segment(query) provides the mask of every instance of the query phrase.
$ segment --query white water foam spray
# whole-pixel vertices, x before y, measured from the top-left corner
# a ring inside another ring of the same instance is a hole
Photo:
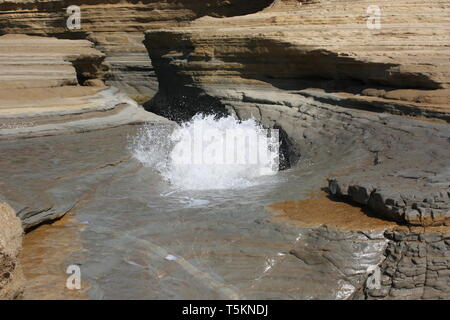
[[[196,115],[189,121],[178,126],[170,133],[166,130],[151,125],[144,127],[137,137],[134,142],[133,151],[134,156],[145,165],[154,168],[168,181],[177,188],[191,190],[232,189],[243,188],[258,184],[258,177],[275,174],[279,167],[279,135],[276,129],[266,130],[253,119],[241,121],[232,116],[216,119],[214,115]]]

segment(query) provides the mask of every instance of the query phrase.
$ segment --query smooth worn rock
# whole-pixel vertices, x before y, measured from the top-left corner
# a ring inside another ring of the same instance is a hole
[[[156,111],[165,104],[179,105],[180,109],[195,108],[194,106],[183,105],[183,97],[188,100],[193,87],[206,90],[209,86],[221,84],[255,87],[264,86],[280,88],[300,91],[304,95],[325,103],[344,106],[349,108],[437,118],[449,121],[449,96],[448,49],[446,45],[449,36],[445,28],[438,28],[450,11],[449,5],[438,0],[420,4],[413,0],[383,1],[379,4],[382,11],[391,14],[382,15],[380,29],[368,29],[367,1],[322,1],[302,3],[295,0],[276,1],[269,7],[254,14],[225,18],[202,17],[183,27],[148,29],[145,42],[159,81],[160,89],[151,106]],[[314,87],[321,90],[309,90]]]

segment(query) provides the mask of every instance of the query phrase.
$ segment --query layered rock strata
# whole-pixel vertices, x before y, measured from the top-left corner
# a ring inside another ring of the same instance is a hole
[[[19,35],[5,35],[0,38],[0,139],[79,132],[153,120],[160,118],[145,111],[116,88],[104,86],[103,80],[108,74],[108,68],[104,63],[105,55],[94,48],[88,40],[69,40]]]
[[[268,6],[273,1],[269,0],[252,1],[218,0],[199,1],[195,0],[149,0],[141,1],[99,0],[95,1],[85,0],[70,1],[66,0],[46,0],[42,1],[12,0],[1,0],[0,5],[0,34],[16,33],[23,34],[53,36],[74,39],[88,39],[94,42],[97,48],[107,55],[106,62],[111,65],[111,77],[107,80],[107,84],[114,85],[124,90],[132,97],[139,101],[147,100],[156,93],[158,85],[154,75],[152,66],[142,42],[144,30],[166,27],[172,25],[183,25],[188,21],[192,20],[204,15],[220,16],[228,16],[241,15],[258,11]],[[81,15],[81,22],[80,29],[68,29],[66,23],[69,17],[67,8],[74,5],[79,6]]]
[[[23,293],[24,287],[24,277],[19,262],[19,254],[21,250],[22,242],[22,229],[20,219],[16,217],[14,210],[10,206],[5,203],[0,203],[0,287],[0,300],[18,298]]]
[[[428,116],[448,120],[449,104],[449,48],[448,14],[450,10],[448,3],[439,0],[423,3],[412,0],[397,2],[382,1],[378,3],[382,11],[380,29],[369,29],[366,25],[368,1],[332,1],[303,4],[288,0],[275,2],[270,8],[256,14],[221,19],[209,17],[197,19],[187,27],[147,31],[146,42],[160,81],[162,99],[173,99],[174,88],[210,86],[216,84],[234,84],[254,86],[268,85],[283,89],[303,90],[305,96],[311,96],[318,100],[348,107],[401,114]],[[305,90],[316,87],[321,90]],[[170,88],[173,92],[164,92]]]
[[[0,36],[0,140],[10,140],[13,145],[14,139],[77,133],[133,124],[168,122],[166,119],[146,111],[128,96],[116,88],[107,86],[102,82],[109,70],[104,64],[105,55],[94,48],[88,40],[70,40],[20,35]],[[0,198],[7,201],[16,209],[25,229],[62,217],[72,206],[51,204],[47,203],[48,196],[39,192],[50,186],[49,182],[45,183],[46,187],[42,188],[42,183],[35,185],[27,178],[23,183],[11,188],[3,186],[0,191]],[[22,196],[17,189],[26,190],[36,196],[26,205],[20,204]],[[13,163],[3,163],[5,169],[15,167]],[[2,154],[7,155],[11,150],[2,146]],[[8,174],[3,177],[3,181],[8,180]],[[39,205],[45,202],[44,209]],[[5,156],[1,161],[7,161]],[[58,162],[51,165],[58,166]]]
[[[448,263],[450,255],[450,229],[446,227],[407,227],[375,217],[373,213],[361,207],[326,198],[319,198],[295,202],[291,201],[273,204],[268,207],[275,215],[273,220],[305,228],[290,252],[292,256],[298,259],[303,267],[302,274],[308,266],[315,266],[316,272],[306,277],[311,282],[310,286],[324,282],[317,275],[317,270],[330,269],[338,269],[340,277],[334,279],[334,283],[340,283],[339,291],[335,293],[335,297],[357,299],[450,299],[450,267]],[[330,288],[334,285],[328,284],[322,286]]]
[[[385,252],[385,260],[380,264],[381,274],[381,286],[377,288],[366,288],[363,290],[366,298],[371,299],[450,299],[450,268],[449,264],[450,252],[450,235],[449,228],[430,228],[426,229],[398,230],[392,230],[385,233],[385,237],[390,240]]]

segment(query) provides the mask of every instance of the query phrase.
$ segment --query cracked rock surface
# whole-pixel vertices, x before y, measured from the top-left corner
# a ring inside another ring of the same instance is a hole
[[[280,173],[279,178],[256,187],[247,189],[245,198],[240,190],[223,192],[204,192],[174,191],[153,169],[144,167],[130,156],[130,139],[138,131],[133,125],[119,128],[76,134],[0,142],[3,152],[0,174],[1,179],[0,192],[2,199],[14,207],[26,228],[30,228],[43,221],[59,217],[64,214],[72,214],[83,227],[80,231],[80,254],[72,254],[64,260],[64,265],[81,264],[83,279],[90,284],[89,298],[245,298],[319,298],[342,299],[352,297],[356,291],[364,285],[367,266],[381,262],[387,241],[380,230],[361,232],[332,230],[325,227],[306,228],[270,221],[264,206],[274,202],[291,199],[295,196],[307,197],[308,192],[323,185],[324,175],[329,171],[326,162]]]
[[[394,233],[395,224],[379,224],[377,228],[346,230],[330,225],[325,220],[316,226],[303,227],[292,223],[274,221],[263,206],[295,198],[308,199],[310,192],[324,186],[326,176],[338,167],[343,168],[355,156],[349,152],[335,161],[335,167],[330,167],[327,158],[311,163],[301,163],[299,167],[282,172],[269,183],[246,189],[246,196],[242,198],[242,191],[216,192],[202,192],[174,191],[156,172],[143,166],[131,157],[130,140],[137,132],[135,125],[118,128],[68,135],[0,142],[0,146],[7,156],[2,158],[0,196],[15,208],[25,227],[31,227],[47,219],[71,213],[81,226],[79,236],[80,250],[63,259],[63,265],[81,264],[84,279],[89,285],[88,298],[140,298],[157,299],[172,298],[263,299],[267,298],[310,299],[391,298],[401,297],[447,298],[446,270],[447,238],[434,238],[426,233],[409,243],[409,233]],[[405,260],[417,255],[414,246],[423,247],[427,240],[429,263],[400,267],[391,267],[393,259]],[[367,269],[376,266],[383,270],[383,287],[380,292],[366,291]],[[409,291],[402,290],[412,283],[425,294]],[[427,282],[414,276],[423,273],[425,267],[429,276]],[[402,239],[396,234],[405,234]]]
[[[416,228],[416,230],[397,230],[388,232],[384,235],[390,240],[385,253],[386,259],[379,265],[382,272],[380,288],[363,290],[365,297],[369,299],[450,299],[450,270],[449,266],[450,250],[450,245],[449,241],[450,235],[448,228],[440,230],[439,229],[423,230]]]

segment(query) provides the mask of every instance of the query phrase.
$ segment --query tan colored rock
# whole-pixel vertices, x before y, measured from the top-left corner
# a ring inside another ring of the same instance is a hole
[[[68,40],[53,38],[22,35],[0,35],[0,139],[47,135],[71,132],[77,132],[151,120],[155,117],[146,112],[132,100],[114,88],[106,87],[103,82],[108,73],[108,67],[104,63],[105,55],[93,47],[93,43],[86,40]]]
[[[254,0],[250,1],[232,0],[179,0],[175,1],[157,0],[151,1],[91,0],[72,1],[62,0],[0,0],[0,35],[9,33],[52,36],[64,34],[65,38],[79,39],[87,36],[95,43],[96,48],[107,54],[107,61],[111,66],[112,76],[106,83],[125,90],[129,94],[146,96],[147,100],[156,93],[158,86],[150,60],[142,43],[145,30],[163,28],[176,25],[183,26],[189,21],[205,15],[218,17],[240,15],[256,12],[268,6],[273,0]],[[81,29],[69,30],[66,26],[66,22],[69,16],[66,11],[70,5],[78,5],[81,10]]]
[[[89,79],[84,82],[84,86],[97,87],[105,87],[105,85],[103,81],[99,79]]]
[[[5,35],[0,37],[0,89],[29,88],[43,88],[65,86],[82,85],[84,81],[91,79],[103,78],[108,68],[103,63],[105,55],[99,51],[93,48],[93,44],[86,40],[67,40],[52,38],[28,36],[24,35]]]
[[[18,259],[22,244],[22,234],[23,232],[20,219],[16,217],[14,210],[7,203],[0,203],[0,299],[12,299],[16,298],[22,294],[24,287],[24,279],[21,268],[18,263]]]
[[[319,88],[340,98],[344,97],[353,103],[374,105],[374,110],[383,109],[390,112],[412,114],[428,113],[430,117],[448,118],[450,111],[450,70],[449,51],[450,35],[447,27],[450,15],[450,3],[437,0],[421,2],[415,0],[389,1],[383,0],[376,3],[381,9],[381,20],[380,29],[369,29],[367,23],[369,16],[367,9],[370,4],[366,1],[307,1],[286,0],[274,2],[270,7],[255,14],[225,18],[202,17],[185,26],[148,30],[145,42],[160,80],[161,94],[173,92],[175,87],[195,87],[204,88],[223,85],[239,87],[261,87],[300,90],[311,88]],[[368,88],[388,92],[373,103],[362,92]],[[418,91],[411,93],[391,92],[400,89]],[[158,99],[165,104],[168,99]]]

